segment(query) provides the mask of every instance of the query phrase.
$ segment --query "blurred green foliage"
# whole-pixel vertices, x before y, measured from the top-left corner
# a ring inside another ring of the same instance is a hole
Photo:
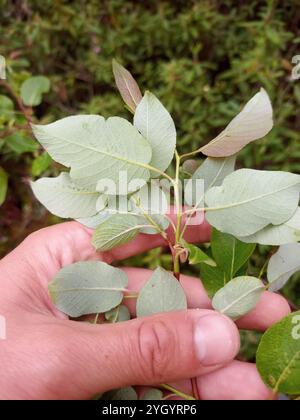
[[[6,58],[7,79],[0,81],[0,169],[1,173],[0,200],[5,195],[7,174],[8,188],[6,198],[0,209],[0,255],[4,255],[31,231],[58,221],[34,200],[28,185],[28,179],[42,175],[56,175],[59,169],[33,140],[25,118],[44,123],[75,113],[96,113],[104,116],[119,115],[131,118],[115,88],[111,68],[111,59],[116,58],[132,72],[143,90],[149,89],[159,97],[174,117],[178,131],[179,151],[185,152],[195,149],[215,136],[230,120],[247,100],[263,85],[271,97],[275,112],[275,128],[267,137],[246,148],[239,156],[238,165],[262,169],[287,170],[300,173],[300,80],[291,81],[292,57],[300,53],[300,12],[298,0],[275,1],[191,0],[162,0],[158,1],[102,0],[78,1],[56,0],[0,0],[0,54]],[[33,107],[23,107],[20,97],[24,82],[33,76],[46,76],[50,81],[50,90],[40,86],[41,97],[32,101]],[[168,268],[170,262],[163,250],[157,250],[129,262],[153,268],[158,262]],[[257,273],[261,268],[265,254],[263,250],[254,256],[252,271]],[[296,282],[292,282],[287,291],[289,298],[299,304],[299,295],[295,298]]]

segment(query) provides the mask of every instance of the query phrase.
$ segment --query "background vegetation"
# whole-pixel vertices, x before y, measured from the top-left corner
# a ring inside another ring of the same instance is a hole
[[[7,58],[7,80],[0,84],[0,203],[0,254],[4,255],[18,243],[31,231],[58,221],[34,200],[28,185],[28,179],[43,175],[55,175],[58,168],[33,140],[20,106],[19,98],[23,82],[32,76],[43,75],[50,79],[50,91],[44,95],[40,105],[25,109],[26,115],[43,124],[74,113],[97,113],[107,116],[116,114],[130,117],[115,88],[111,68],[111,58],[116,58],[134,74],[142,89],[152,90],[162,101],[174,117],[177,127],[180,152],[189,151],[208,141],[225,126],[242,106],[263,85],[270,95],[275,109],[275,128],[266,138],[246,148],[239,157],[238,165],[252,168],[284,170],[300,173],[300,81],[291,81],[292,57],[300,52],[300,9],[298,0],[273,1],[193,0],[162,0],[158,1],[116,0],[65,1],[61,0],[0,0],[0,54]],[[156,250],[124,264],[154,267],[159,263],[168,268],[169,259],[163,250]],[[300,286],[296,278],[284,292],[296,306],[300,306]],[[260,269],[269,249],[261,246],[253,259],[251,268],[254,274]],[[248,334],[243,356],[251,359],[256,341],[255,336]],[[6,195],[6,179],[9,184]]]

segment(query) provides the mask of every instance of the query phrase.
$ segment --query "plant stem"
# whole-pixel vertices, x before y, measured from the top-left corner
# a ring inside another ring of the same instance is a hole
[[[176,163],[176,167],[175,182],[173,183],[174,187],[175,206],[177,215],[177,222],[175,236],[175,250],[178,244],[180,244],[181,230],[181,221],[182,219],[181,204],[179,188],[179,177],[180,161],[180,157],[177,151],[175,151]],[[179,281],[180,279],[180,257],[178,251],[176,251],[174,259],[174,275]]]
[[[175,207],[177,215],[177,221],[175,235],[175,244],[170,247],[172,253],[173,261],[173,269],[174,275],[179,282],[180,280],[180,244],[182,236],[181,228],[182,220],[182,203],[180,198],[179,183],[180,166],[181,158],[176,149],[175,154],[176,162],[175,179],[176,180],[172,180],[174,191]],[[196,379],[191,378],[191,384],[194,397],[185,394],[166,384],[161,385],[163,388],[168,390],[184,399],[192,400],[199,399],[199,394]]]
[[[124,295],[124,299],[137,299],[139,294],[137,293],[133,294]]]
[[[169,391],[178,396],[186,400],[195,400],[195,398],[187,394],[186,394],[167,384],[160,384],[159,386],[164,389]]]
[[[265,273],[267,265],[268,265],[269,261],[268,259],[267,259],[264,264],[260,271],[258,278],[261,279],[262,279],[264,273]]]

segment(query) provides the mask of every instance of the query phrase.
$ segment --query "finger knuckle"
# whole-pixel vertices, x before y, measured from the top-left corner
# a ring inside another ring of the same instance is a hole
[[[147,382],[160,381],[171,372],[172,355],[176,348],[176,335],[173,329],[171,329],[169,325],[162,320],[149,321],[147,320],[140,324],[138,331],[138,336],[137,359],[139,362],[139,366],[141,377]]]

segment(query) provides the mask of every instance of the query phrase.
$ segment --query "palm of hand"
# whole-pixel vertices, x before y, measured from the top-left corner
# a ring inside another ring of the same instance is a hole
[[[228,355],[228,360],[208,367],[200,366],[195,367],[195,359],[182,361],[173,347],[178,345],[178,336],[167,332],[167,327],[175,322],[182,341],[188,333],[182,320],[183,314],[167,314],[155,317],[160,332],[166,333],[166,340],[157,339],[152,318],[145,322],[133,320],[121,325],[95,325],[71,321],[54,307],[48,297],[47,285],[60,268],[77,261],[99,259],[109,262],[126,258],[151,248],[163,245],[161,237],[154,235],[149,245],[149,237],[141,235],[132,243],[106,254],[96,254],[91,245],[91,232],[76,222],[71,222],[44,229],[31,235],[15,250],[0,262],[1,289],[0,302],[0,312],[7,320],[7,340],[0,340],[0,359],[5,362],[0,381],[0,399],[78,399],[89,398],[96,393],[132,384],[139,385],[175,381],[178,388],[190,394],[190,381],[183,378],[194,374],[198,377],[197,381],[200,394],[203,399],[265,399],[271,397],[271,393],[262,383],[254,365],[232,360],[236,354]],[[266,292],[257,308],[237,323],[240,328],[264,330],[290,312],[287,303],[279,296]],[[182,275],[182,284],[186,292],[190,309],[201,308],[202,317],[210,313],[210,302],[199,280]],[[138,290],[149,277],[149,271],[140,269],[127,269],[129,277],[129,289]],[[207,240],[210,228],[205,224],[186,235],[189,241]],[[141,333],[146,344],[136,350],[134,343],[141,342]],[[238,340],[232,326],[233,340]],[[129,307],[134,314],[134,306],[132,301]],[[149,338],[155,338],[154,343],[149,342]],[[158,347],[158,352],[152,352]]]

